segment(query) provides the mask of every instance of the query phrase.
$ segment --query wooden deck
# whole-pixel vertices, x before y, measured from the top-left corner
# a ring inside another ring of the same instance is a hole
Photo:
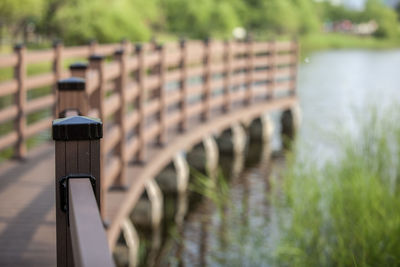
[[[27,158],[24,162],[14,161],[6,162],[0,165],[0,266],[56,266],[56,241],[54,175],[54,142],[48,142],[29,153]],[[113,246],[119,234],[119,225],[122,219],[127,216],[142,192],[144,183],[156,175],[172,158],[177,152],[188,149],[206,135],[218,133],[236,122],[248,121],[266,112],[273,110],[279,110],[291,107],[296,103],[296,98],[292,97],[270,102],[258,103],[244,109],[239,109],[224,116],[216,116],[206,123],[199,124],[197,119],[190,121],[189,126],[190,131],[180,134],[172,128],[168,135],[168,145],[164,147],[150,146],[148,152],[148,159],[147,164],[141,165],[132,164],[128,166],[127,173],[130,187],[129,191],[113,191],[108,193],[107,213],[111,222],[108,232],[109,244]]]

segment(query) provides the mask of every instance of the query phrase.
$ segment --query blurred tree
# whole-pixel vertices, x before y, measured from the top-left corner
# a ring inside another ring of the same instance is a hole
[[[42,14],[44,6],[44,0],[0,0],[0,24],[8,29],[12,34],[15,37],[22,33],[25,40],[29,25],[37,21],[39,16]]]
[[[54,17],[54,28],[57,29],[59,35],[67,44],[75,44],[84,42],[95,37],[100,42],[115,42],[127,37],[132,40],[148,40],[151,35],[151,26],[158,16],[158,10],[155,1],[150,0],[146,1],[134,0],[116,0],[112,1],[102,0],[70,0],[67,4],[58,10]]]
[[[298,17],[299,25],[299,33],[301,34],[305,34],[315,32],[319,30],[320,28],[321,23],[319,18],[317,14],[316,8],[314,2],[313,2],[309,0],[292,0],[295,9],[296,9]]]
[[[386,6],[379,0],[368,0],[366,4],[365,10],[363,14],[363,20],[375,20],[378,25],[378,29],[375,33],[375,36],[382,38],[392,38],[397,36],[399,32],[398,29],[398,20],[397,13],[392,9]]]
[[[195,38],[204,38],[210,36],[215,36],[228,35],[234,27],[241,26],[241,24],[235,9],[235,1],[237,5],[237,0],[199,0],[195,1],[179,0],[160,0],[162,9],[165,14],[167,25],[167,30],[177,34]]]

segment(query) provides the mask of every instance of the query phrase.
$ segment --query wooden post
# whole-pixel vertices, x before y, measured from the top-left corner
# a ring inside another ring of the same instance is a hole
[[[210,72],[211,62],[210,44],[211,40],[207,38],[207,39],[204,40],[204,44],[205,52],[203,63],[204,67],[204,72],[203,81],[204,85],[203,102],[203,111],[201,115],[201,119],[204,121],[208,120],[210,116],[210,111],[211,89],[211,76]]]
[[[88,44],[89,48],[89,55],[97,54],[96,53],[96,49],[98,45],[97,41],[93,39],[94,40],[90,40]]]
[[[104,114],[104,106],[105,102],[104,99],[105,95],[104,90],[105,90],[104,71],[104,57],[98,54],[94,54],[89,57],[89,68],[92,69],[97,70],[99,75],[99,86],[97,90],[95,90],[90,98],[90,107],[98,110],[99,118],[103,122],[103,126],[106,130],[106,122]],[[104,140],[102,142],[100,152],[100,163],[101,173],[105,173],[105,157],[106,155],[104,151]],[[104,223],[107,224],[106,219],[106,209],[102,209],[101,213]],[[104,208],[106,205],[106,197],[101,197],[102,204],[101,204]],[[101,189],[102,191],[102,195],[104,196],[108,190],[104,185]],[[103,136],[104,136],[103,140],[106,138],[107,133],[104,130]],[[106,179],[108,177],[103,177]]]
[[[292,63],[293,65],[291,67],[291,81],[290,90],[289,94],[294,96],[295,94],[296,96],[296,92],[297,74],[297,66],[299,58],[299,44],[297,40],[295,39],[293,39],[292,44]]]
[[[25,108],[26,104],[26,97],[27,95],[25,86],[26,78],[26,50],[25,45],[21,44],[15,46],[14,50],[17,56],[18,61],[15,67],[14,72],[14,77],[17,81],[17,91],[15,95],[15,102],[17,106],[18,110],[18,114],[15,123],[15,129],[18,135],[18,139],[15,148],[14,156],[20,159],[24,158],[26,155],[25,132],[26,124]]]
[[[125,143],[126,138],[125,127],[126,103],[125,105],[126,98],[125,89],[128,76],[126,65],[127,58],[125,50],[122,49],[115,51],[114,56],[115,60],[119,62],[119,71],[120,75],[116,80],[116,92],[118,93],[120,100],[120,106],[115,116],[116,123],[120,129],[120,139],[119,143],[116,148],[116,154],[118,155],[121,165],[115,184],[119,188],[126,189],[127,183],[126,174]]]
[[[232,67],[232,42],[228,40],[229,41],[225,41],[224,46],[225,46],[224,57],[225,68],[224,91],[224,97],[223,112],[229,112],[231,108],[231,87]]]
[[[180,86],[181,94],[181,100],[180,104],[181,114],[181,120],[179,124],[179,129],[182,133],[183,132],[187,130],[187,100],[188,96],[187,83],[187,49],[186,40],[181,38],[180,42],[181,60],[180,64],[181,74],[181,82]]]
[[[270,74],[268,78],[269,82],[269,86],[267,88],[267,99],[271,99],[274,98],[274,91],[276,86],[275,75],[276,67],[275,63],[276,55],[276,44],[275,40],[273,40],[268,44],[270,44],[269,63],[269,74]]]
[[[102,124],[100,120],[83,117],[75,116],[53,121],[52,131],[55,142],[55,171],[56,213],[56,229],[57,251],[57,266],[60,267],[74,266],[73,256],[70,232],[68,197],[68,187],[70,179],[89,179],[92,184],[99,209],[101,210],[100,201],[101,176],[100,169],[100,139],[102,136]]]
[[[138,109],[139,119],[137,126],[137,133],[139,140],[139,148],[137,153],[136,158],[138,162],[145,162],[145,151],[146,147],[145,132],[145,104],[146,94],[144,84],[145,73],[144,58],[144,53],[142,45],[136,44],[135,48],[138,60],[137,80],[137,84],[139,89],[139,94],[137,98],[136,105]]]
[[[102,55],[94,54],[89,57],[89,68],[98,71],[99,77],[99,86],[97,90],[95,90],[91,97],[90,106],[97,109],[100,118],[105,124],[104,111],[104,92],[105,88],[104,73],[104,58]]]
[[[58,116],[62,118],[68,116],[68,114],[73,114],[78,115],[87,114],[88,107],[88,103],[85,94],[85,80],[81,78],[73,77],[58,81],[58,96],[57,105],[60,112]]]
[[[253,63],[254,59],[253,46],[253,42],[251,37],[249,37],[246,42],[247,63],[246,84],[246,88],[245,105],[249,105],[252,103],[253,99],[253,67],[254,69]]]
[[[157,48],[160,57],[159,72],[159,78],[160,84],[158,98],[159,96],[160,105],[158,117],[160,126],[160,130],[159,134],[157,138],[157,143],[160,145],[164,145],[166,142],[167,127],[166,122],[166,107],[167,109],[166,102],[166,97],[164,85],[165,85],[165,63],[166,53],[165,49],[163,45],[159,45]]]
[[[63,68],[62,63],[62,56],[63,46],[62,42],[56,40],[53,44],[54,53],[53,70],[54,76],[56,81],[60,80],[62,77]],[[53,109],[53,117],[56,119],[59,113],[58,107],[55,102]],[[58,99],[58,92],[57,88],[56,83],[54,83],[53,88],[53,94],[55,97],[55,99]]]

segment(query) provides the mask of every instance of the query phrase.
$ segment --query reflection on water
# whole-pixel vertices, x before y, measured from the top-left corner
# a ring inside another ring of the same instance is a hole
[[[169,234],[163,246],[164,250],[159,256],[157,263],[163,266],[267,266],[271,242],[276,236],[274,222],[268,197],[270,175],[279,176],[284,166],[284,159],[280,156],[270,158],[269,147],[264,147],[259,144],[249,144],[246,156],[231,157],[221,156],[220,165],[229,184],[228,204],[219,205],[199,196],[190,206],[190,211],[183,225],[169,227],[165,232]],[[298,83],[298,91],[302,113],[302,123],[299,131],[297,153],[322,161],[335,156],[335,151],[326,148],[335,132],[354,130],[355,115],[360,116],[367,114],[371,106],[376,106],[378,110],[400,99],[400,51],[354,51],[332,51],[315,53],[309,56],[307,64],[301,64]],[[272,150],[280,149],[279,126],[277,123],[271,145]],[[276,124],[279,115],[272,114]]]

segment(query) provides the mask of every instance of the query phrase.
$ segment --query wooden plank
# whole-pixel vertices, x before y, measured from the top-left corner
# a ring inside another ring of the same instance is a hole
[[[180,101],[181,101],[181,92],[177,90],[176,91],[170,92],[169,91],[166,97],[166,105],[168,106],[173,105]]]
[[[103,150],[105,154],[107,154],[119,143],[121,135],[121,130],[118,125],[114,125],[111,129],[107,131],[107,139],[104,139],[104,146]]]
[[[27,103],[25,111],[27,115],[35,111],[44,109],[50,107],[55,104],[55,99],[54,95],[50,94],[52,95],[48,95],[31,100],[28,102]]]
[[[139,142],[137,138],[132,138],[126,142],[126,152],[125,157],[127,161],[132,159],[134,157],[138,150],[139,146]]]
[[[119,158],[115,156],[113,156],[110,161],[105,168],[105,173],[103,181],[103,192],[106,192],[114,182],[118,175],[121,167],[121,162]]]
[[[0,110],[0,123],[2,123],[5,121],[11,120],[15,119],[15,118],[18,114],[18,108],[16,105],[12,105],[10,106]]]
[[[27,90],[31,90],[36,88],[46,86],[50,86],[54,84],[55,82],[55,77],[54,73],[43,73],[45,74],[34,75],[36,76],[31,76],[26,79],[26,88]]]
[[[231,108],[231,93],[232,73],[232,66],[231,68],[232,62],[232,44],[230,41],[226,41],[228,42],[225,42],[225,47],[224,68],[225,72],[224,83],[224,97],[225,99],[223,107],[223,111],[225,112],[229,112]]]
[[[16,93],[18,89],[18,81],[16,80],[10,80],[12,81],[1,82],[0,85],[0,97],[2,97],[11,94]]]
[[[168,82],[178,81],[181,80],[182,74],[181,69],[175,69],[177,70],[168,71],[165,76],[165,81]]]
[[[139,120],[139,115],[137,111],[135,110],[126,115],[125,120],[125,126],[124,130],[125,132],[129,132],[130,131],[136,127]]]
[[[1,150],[8,147],[13,146],[18,140],[18,134],[14,131],[0,137],[0,150]]]
[[[63,55],[64,59],[73,58],[81,58],[88,57],[90,53],[90,52],[87,46],[75,46],[73,47],[66,47],[63,52]]]
[[[51,127],[52,118],[50,116],[49,118],[45,118],[33,124],[28,125],[26,129],[25,136],[27,138],[28,138],[38,133],[48,129]]]
[[[139,94],[139,90],[138,86],[136,82],[131,82],[126,85],[125,94],[125,103],[131,103],[138,95]]]
[[[106,82],[117,78],[119,76],[120,72],[120,67],[118,62],[110,62],[112,63],[105,64],[104,69],[104,79]]]
[[[13,67],[15,67],[18,62],[18,56],[17,58],[16,54],[10,54],[8,55],[4,55],[0,56],[0,68]]]
[[[121,104],[121,99],[119,95],[120,94],[113,94],[113,95],[109,97],[105,100],[104,109],[104,117],[106,118],[111,115],[113,114],[120,108]]]
[[[28,64],[36,63],[40,62],[40,63],[48,61],[53,61],[55,56],[54,51],[52,50],[40,50],[38,51],[29,51],[26,56],[27,65]]]

